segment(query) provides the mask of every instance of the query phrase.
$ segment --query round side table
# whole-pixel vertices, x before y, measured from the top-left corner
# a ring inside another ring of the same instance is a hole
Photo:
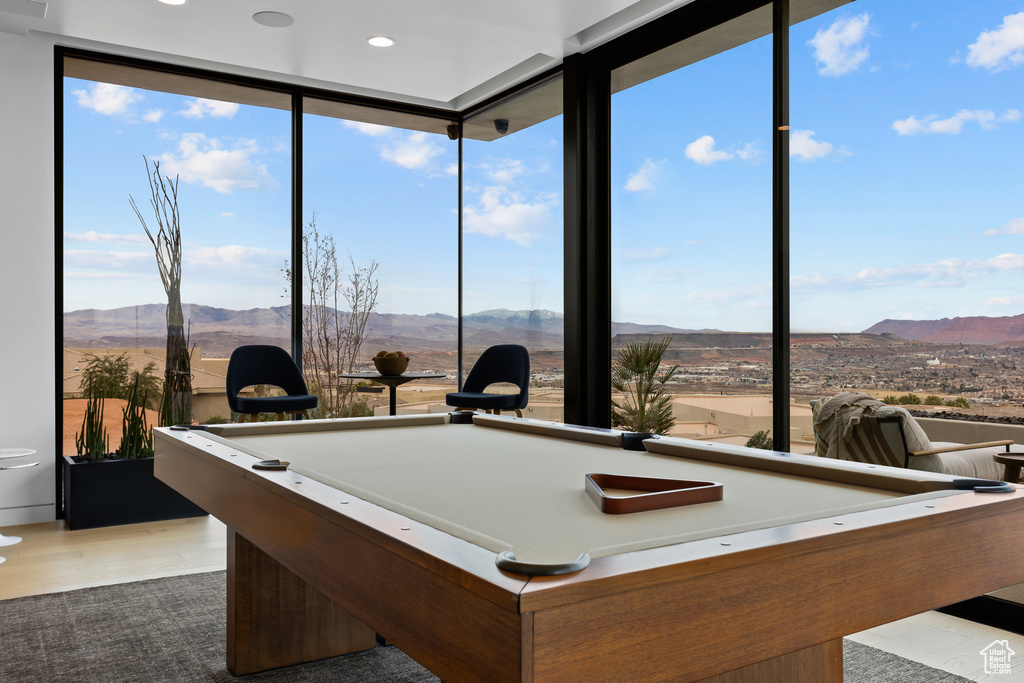
[[[34,449],[20,448],[2,448],[0,451],[0,460],[5,460],[24,457],[37,453]],[[12,545],[21,541],[21,537],[13,536],[5,536],[0,532],[0,547]],[[38,462],[21,464],[0,466],[0,470],[10,470],[38,466]],[[0,563],[4,562],[6,558],[0,557]]]
[[[996,462],[1003,464],[1004,468],[1004,473],[1003,477],[1005,481],[1016,484],[1020,482],[1021,476],[1022,466],[1024,466],[1024,453],[1018,452],[1012,452],[1008,453],[1000,453],[993,456]]]

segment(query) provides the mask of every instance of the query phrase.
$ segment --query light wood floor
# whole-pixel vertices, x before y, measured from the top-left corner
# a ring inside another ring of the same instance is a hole
[[[23,540],[17,544],[0,548],[0,556],[7,558],[0,566],[0,599],[64,591],[93,586],[128,582],[175,575],[214,571],[226,568],[226,534],[224,525],[211,516],[161,522],[71,531],[60,521],[29,525],[4,527],[1,531],[6,536],[20,536]]]
[[[211,516],[190,519],[69,532],[62,521],[2,528],[3,535],[23,537],[22,543],[0,548],[0,555],[8,559],[0,567],[0,599],[4,599],[169,576],[225,569],[226,537],[225,526]],[[929,612],[849,636],[854,640],[978,682],[1024,683],[1024,637],[934,612]],[[1019,658],[1010,675],[987,675],[983,673],[982,649],[995,640],[1007,640]]]

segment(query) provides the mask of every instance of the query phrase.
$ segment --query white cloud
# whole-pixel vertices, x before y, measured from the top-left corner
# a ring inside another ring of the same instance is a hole
[[[153,252],[100,251],[90,250],[72,250],[64,249],[63,254],[64,268],[94,268],[102,270],[131,271],[141,271],[152,263],[154,273],[156,269]]]
[[[998,71],[1024,64],[1024,11],[1016,14],[1005,16],[1002,25],[996,30],[982,32],[975,43],[969,46],[966,61],[969,66],[986,68],[991,71]]]
[[[98,233],[94,231],[88,231],[84,233],[78,233],[64,232],[64,238],[66,241],[77,242],[100,243],[134,243],[149,244],[148,239],[140,235],[127,234],[129,235],[106,233]]]
[[[197,98],[193,100],[187,100],[185,104],[185,109],[178,113],[189,118],[195,118],[200,119],[209,116],[220,118],[231,118],[236,114],[239,108],[239,103],[227,102],[202,98]]]
[[[345,120],[342,122],[344,127],[354,130],[364,135],[375,137],[387,135],[392,132],[392,128],[384,125],[355,121]]]
[[[168,152],[159,157],[164,174],[173,178],[177,174],[185,183],[199,183],[218,192],[227,194],[240,189],[269,191],[278,188],[278,183],[270,174],[265,165],[253,159],[259,150],[255,140],[236,140],[231,149],[226,149],[220,139],[207,137],[201,133],[189,133],[182,136],[178,144],[177,154]]]
[[[745,160],[755,162],[759,160],[762,155],[762,151],[757,146],[757,142],[750,142],[734,152],[736,157]]]
[[[414,132],[404,138],[393,141],[381,147],[381,157],[386,160],[408,169],[420,169],[428,167],[432,159],[442,154],[445,150],[428,138],[428,134],[424,132]]]
[[[904,287],[911,286],[924,289],[933,288],[958,288],[977,280],[1009,272],[1024,272],[1024,255],[1008,253],[985,259],[966,260],[958,258],[951,258],[929,263],[881,268],[868,268],[851,275],[821,273],[791,277],[791,287],[795,291],[819,292],[825,289],[837,292],[873,290],[897,286]]]
[[[147,111],[143,116],[143,119],[148,122],[152,123],[156,123],[160,122],[163,117],[164,111],[157,109]]]
[[[630,174],[624,187],[627,192],[635,192],[652,189],[661,164],[665,162],[655,162],[647,157],[636,172]]]
[[[143,99],[143,96],[130,87],[123,86],[106,83],[93,83],[88,90],[74,90],[73,93],[76,97],[79,106],[110,116],[128,114],[130,105]]]
[[[1000,229],[991,229],[984,232],[985,235],[1009,234],[1020,235],[1024,235],[1024,218],[1017,218],[1012,220]]]
[[[515,178],[522,175],[525,171],[522,160],[505,158],[499,161],[496,165],[486,164],[480,166],[494,182],[505,184],[513,182]]]
[[[975,122],[984,130],[992,130],[998,128],[997,123],[1011,123],[1019,121],[1021,117],[1020,111],[1015,109],[1009,109],[997,116],[992,110],[972,110],[962,109],[953,116],[945,119],[939,119],[938,115],[931,115],[921,119],[911,115],[908,119],[893,121],[892,128],[901,135],[911,135],[932,133],[947,134],[959,134],[966,123]]]
[[[686,157],[702,165],[709,166],[716,162],[734,159],[734,155],[728,152],[714,149],[716,144],[714,138],[709,135],[704,135],[688,145],[687,146],[685,152]]]
[[[385,139],[379,147],[380,157],[401,167],[409,169],[426,169],[437,171],[431,162],[446,151],[443,147],[435,143],[427,132],[410,132],[404,135],[401,130],[377,124],[347,120],[342,122],[343,126],[366,136]],[[450,164],[438,172],[448,175],[458,175],[458,164]]]
[[[742,146],[734,145],[728,150],[717,149],[717,143],[711,135],[704,135],[688,145],[685,150],[686,157],[699,164],[709,166],[717,162],[739,159],[757,164],[763,154],[756,141],[748,143]]]
[[[994,270],[999,272],[1016,271],[1020,271],[1024,270],[1024,255],[1006,253],[980,262],[984,268]]]
[[[520,193],[514,192],[505,187],[488,187],[481,193],[479,201],[476,206],[466,206],[463,211],[463,224],[466,232],[506,239],[522,246],[530,246],[545,237],[548,228],[554,221],[554,211],[557,206],[557,197],[550,193],[541,193],[534,202],[526,201]]]
[[[858,16],[839,19],[826,29],[819,29],[808,43],[813,49],[813,56],[819,65],[818,70],[821,76],[839,76],[856,70],[869,57],[869,48],[863,44],[868,34],[870,14],[864,13]]]
[[[275,250],[237,245],[226,245],[218,247],[200,247],[186,251],[184,255],[184,264],[188,266],[197,266],[207,268],[229,268],[236,269],[263,268],[267,262],[278,263],[287,257],[286,253]]]
[[[697,304],[713,304],[717,305],[730,303],[740,308],[751,309],[759,309],[771,306],[771,281],[744,285],[719,290],[701,289],[690,290],[684,298],[688,303]]]
[[[223,212],[219,214],[218,213],[217,219],[223,219],[221,218],[228,219],[234,218],[237,216],[232,212]]]
[[[792,130],[790,136],[790,156],[799,157],[801,161],[810,161],[834,154],[849,153],[839,150],[835,150],[834,146],[830,143],[813,139],[816,133],[810,130]]]
[[[932,263],[882,268],[867,268],[857,273],[854,279],[855,283],[867,288],[886,286],[909,280],[916,281],[917,287],[958,287],[978,276],[976,269],[957,257]]]
[[[65,271],[63,274],[65,280],[73,279],[92,280],[104,281],[105,280],[124,280],[138,277],[136,274],[120,272],[87,272]]]

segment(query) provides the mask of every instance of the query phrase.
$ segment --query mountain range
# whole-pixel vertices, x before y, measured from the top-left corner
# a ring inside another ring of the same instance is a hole
[[[1015,316],[995,317],[976,316],[948,318],[937,320],[898,320],[886,319],[863,331],[868,334],[893,334],[905,339],[935,343],[955,343],[993,345],[998,344],[1024,344],[1024,314]]]
[[[148,304],[114,309],[88,309],[64,313],[64,345],[70,348],[155,347],[163,344],[166,328],[164,304]],[[198,343],[206,354],[216,355],[221,347],[229,350],[242,343],[286,343],[290,336],[290,307],[286,306],[243,310],[235,310],[185,303],[183,310],[192,341]],[[499,343],[521,343],[534,348],[562,348],[564,319],[561,313],[545,310],[521,310],[496,309],[463,315],[463,335],[467,346],[480,348]],[[374,348],[400,348],[407,351],[450,351],[458,338],[457,317],[439,313],[425,315],[372,313],[367,324],[367,346]],[[710,331],[684,330],[662,325],[628,323],[613,323],[613,334],[683,334]]]
[[[103,310],[89,309],[64,313],[64,346],[71,348],[162,347],[166,331],[165,304],[151,304]],[[235,310],[186,303],[182,312],[189,323],[191,339],[211,356],[246,343],[276,343],[286,346],[290,335],[290,310],[289,306]],[[932,343],[999,344],[1024,344],[1024,315],[1008,317],[977,316],[936,320],[882,320],[858,335],[876,335]],[[482,348],[498,343],[522,343],[534,349],[561,349],[564,323],[562,314],[547,310],[519,310],[495,309],[463,315],[463,336],[468,348]],[[400,348],[407,351],[451,352],[458,337],[458,322],[455,316],[438,313],[425,315],[374,313],[369,317],[366,341],[369,348]],[[632,335],[675,334],[674,346],[770,346],[771,334],[735,333],[704,329],[697,330],[624,322],[612,322],[612,335],[626,341]],[[819,337],[839,336],[824,334],[793,334],[793,344],[817,341]]]

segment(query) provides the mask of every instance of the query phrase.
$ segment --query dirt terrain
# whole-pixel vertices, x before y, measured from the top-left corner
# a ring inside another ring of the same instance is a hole
[[[75,442],[76,434],[81,431],[87,403],[87,399],[64,399],[63,404],[63,455],[76,455],[76,446]],[[123,409],[127,406],[127,401],[123,399],[105,399],[103,421],[109,437],[109,448],[112,453],[120,446],[123,418]],[[156,411],[146,410],[147,420],[150,426],[158,424],[158,415]]]

